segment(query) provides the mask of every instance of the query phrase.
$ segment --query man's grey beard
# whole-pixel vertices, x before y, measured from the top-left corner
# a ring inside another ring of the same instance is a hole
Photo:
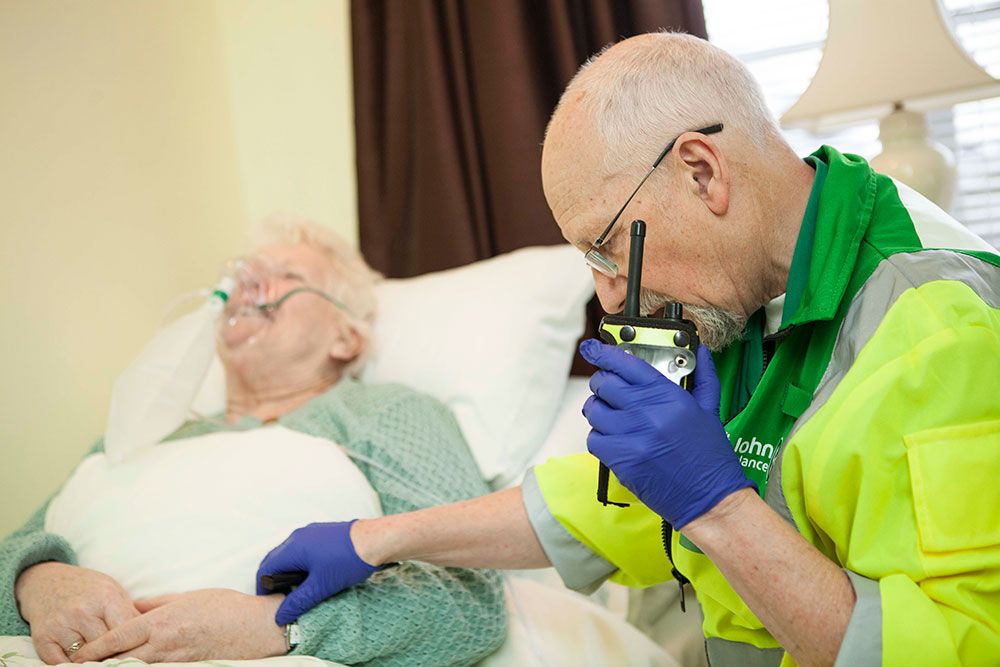
[[[713,351],[719,351],[742,338],[747,318],[715,307],[706,307],[682,304],[686,316],[697,323],[700,342]],[[667,302],[675,302],[675,300],[653,290],[642,288],[640,292],[640,312],[644,317],[658,310]]]

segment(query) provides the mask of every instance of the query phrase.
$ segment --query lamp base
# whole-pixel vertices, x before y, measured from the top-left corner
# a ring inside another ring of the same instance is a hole
[[[932,201],[946,211],[950,206],[954,195],[957,178],[954,155],[940,143],[929,141],[929,127],[924,114],[898,108],[880,121],[880,139],[884,151],[870,161],[871,167],[876,171],[893,177],[909,186]]]

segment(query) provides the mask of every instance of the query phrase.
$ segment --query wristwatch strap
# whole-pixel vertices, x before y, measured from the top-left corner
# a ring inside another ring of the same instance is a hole
[[[297,622],[292,622],[284,626],[284,634],[286,646],[286,653],[290,652],[296,648],[301,642],[301,630]]]

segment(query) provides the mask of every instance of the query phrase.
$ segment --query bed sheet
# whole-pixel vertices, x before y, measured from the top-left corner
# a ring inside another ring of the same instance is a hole
[[[617,665],[660,667],[677,667],[678,663],[667,653],[621,617],[583,596],[564,589],[560,590],[542,581],[514,576],[507,579],[508,636],[500,649],[479,664],[483,667],[504,667],[573,665],[578,667]],[[254,660],[214,660],[191,663],[156,663],[163,667],[186,665],[203,665],[207,667],[334,667],[339,664],[307,656],[281,656]],[[0,667],[45,667],[45,663],[39,659],[29,637],[0,637]],[[133,659],[110,659],[102,662],[84,663],[106,667],[132,666],[142,667],[148,663]]]
[[[625,620],[624,615],[596,603],[593,599],[567,589],[537,580],[515,576],[508,577],[507,606],[509,624],[507,639],[498,651],[480,663],[481,667],[511,667],[523,665],[591,667],[604,667],[611,665],[681,667],[674,657]]]
[[[155,663],[164,667],[199,665],[207,667],[335,667],[340,664],[309,656],[281,656],[271,658],[251,660],[209,660],[190,663]],[[0,667],[46,667],[46,665],[38,656],[29,637],[1,636],[0,644]],[[148,663],[135,659],[111,659],[101,662],[80,663],[86,665],[101,665],[105,667],[131,666],[140,667]],[[74,665],[77,663],[64,663],[68,665]]]

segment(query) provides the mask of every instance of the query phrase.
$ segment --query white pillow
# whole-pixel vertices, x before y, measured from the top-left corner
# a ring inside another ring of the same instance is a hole
[[[378,310],[375,331],[376,354],[362,375],[366,383],[397,382],[436,397],[452,409],[484,477],[497,489],[519,480],[532,456],[538,451],[550,430],[563,395],[576,345],[585,325],[585,307],[595,292],[592,277],[578,250],[567,244],[524,248],[465,266],[407,279],[387,279],[377,288]],[[212,414],[224,409],[225,383],[221,366],[216,359],[192,408],[197,414]]]
[[[544,442],[530,462],[531,466],[541,464],[552,458],[568,456],[587,451],[587,441],[591,428],[589,423],[582,413],[583,404],[592,394],[589,384],[591,377],[570,377],[560,403],[553,426]]]
[[[364,475],[334,442],[274,425],[243,431],[225,431],[161,444],[123,462],[110,465],[104,453],[86,457],[46,509],[45,530],[63,536],[75,550],[80,565],[112,575],[134,599],[217,586],[255,594],[255,573],[262,558],[296,528],[314,521],[333,521],[382,516],[380,500]]]
[[[595,292],[591,275],[577,250],[570,245],[525,248],[465,266],[408,279],[386,280],[378,292],[378,316],[375,329],[376,356],[362,377],[367,383],[399,382],[444,401],[454,413],[484,477],[497,489],[520,477],[551,428],[565,388],[575,348],[585,324],[585,306]]]

